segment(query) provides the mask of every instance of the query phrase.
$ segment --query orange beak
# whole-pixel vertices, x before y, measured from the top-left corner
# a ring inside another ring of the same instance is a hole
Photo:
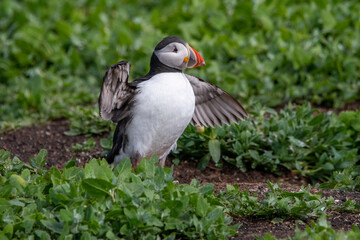
[[[201,66],[205,66],[205,62],[203,58],[197,51],[190,47],[189,46],[190,57],[188,61],[188,64],[187,68],[192,68]]]

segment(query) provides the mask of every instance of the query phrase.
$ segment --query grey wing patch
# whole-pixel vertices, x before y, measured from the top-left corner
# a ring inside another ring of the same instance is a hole
[[[106,120],[111,120],[114,122],[118,122],[129,115],[129,108],[135,92],[135,87],[128,85],[128,80],[130,68],[130,62],[122,61],[118,63],[111,66],[105,74],[103,78],[103,81],[99,98],[99,113],[102,118]]]
[[[224,123],[230,125],[231,121],[238,123],[238,119],[244,120],[248,115],[246,111],[239,102],[235,99],[229,94],[223,90],[210,83],[208,83],[196,77],[186,74],[185,74],[193,88],[195,96],[195,109],[193,117],[190,123],[193,125],[208,126],[214,127],[216,125],[220,126]]]

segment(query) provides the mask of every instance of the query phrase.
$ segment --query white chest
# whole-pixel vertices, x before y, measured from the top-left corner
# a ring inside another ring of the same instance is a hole
[[[162,73],[156,75],[150,79],[138,85],[138,91],[135,98],[135,107],[132,122],[127,131],[130,142],[129,147],[138,152],[145,155],[149,152],[160,154],[165,149],[173,145],[180,136],[190,121],[193,115],[195,106],[195,97],[191,86],[187,78],[181,73]]]
[[[192,87],[186,77],[181,73],[162,73],[155,76],[149,80],[139,84],[139,91],[136,97],[137,104],[136,109],[137,113],[143,113],[147,115],[141,117],[147,117],[153,119],[161,119],[168,118],[172,119],[172,116],[180,118],[184,115],[188,116],[190,111],[193,113],[195,104],[195,99]]]

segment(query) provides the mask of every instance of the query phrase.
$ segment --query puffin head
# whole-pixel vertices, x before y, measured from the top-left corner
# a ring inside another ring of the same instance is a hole
[[[189,46],[189,44],[179,37],[175,36],[168,36],[158,43],[154,50],[154,54],[160,62],[168,67],[182,71],[187,68],[192,68],[205,65],[205,62],[201,55],[195,50]]]

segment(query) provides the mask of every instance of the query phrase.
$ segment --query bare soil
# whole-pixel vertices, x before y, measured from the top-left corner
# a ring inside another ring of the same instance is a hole
[[[45,125],[24,127],[20,129],[14,130],[0,135],[0,149],[4,149],[11,152],[13,156],[19,157],[22,161],[29,162],[29,159],[37,155],[40,149],[48,149],[48,156],[47,167],[55,166],[59,168],[63,168],[66,162],[71,159],[75,158],[78,166],[82,166],[92,158],[97,158],[101,157],[102,149],[99,142],[101,138],[107,137],[107,134],[102,136],[95,136],[96,145],[92,151],[88,152],[73,152],[69,149],[77,143],[82,143],[89,138],[85,136],[68,136],[63,133],[69,130],[69,121],[65,119],[58,119]],[[227,184],[238,184],[241,190],[247,189],[249,192],[258,193],[260,197],[270,190],[266,183],[267,179],[273,182],[278,182],[283,189],[287,191],[298,191],[301,185],[308,184],[307,180],[288,171],[284,171],[280,176],[257,170],[252,170],[244,173],[226,162],[221,170],[210,164],[204,171],[197,170],[197,161],[192,161],[182,160],[179,165],[174,165],[174,178],[181,183],[190,183],[192,179],[200,180],[202,184],[212,183],[216,193],[226,189]],[[273,222],[272,218],[256,217],[233,216],[235,224],[240,222],[241,226],[238,231],[240,235],[231,239],[254,239],[255,235],[261,237],[266,233],[270,233],[279,238],[284,238],[295,234],[296,223],[302,229],[314,219],[302,219],[303,224],[299,224],[297,219],[285,220],[281,222]],[[334,229],[350,230],[352,225],[360,226],[360,213],[355,213],[339,212],[333,211],[328,219],[331,223]],[[344,202],[348,199],[353,199],[359,202],[360,196],[360,192],[347,192],[332,190],[322,190],[324,196],[328,197],[331,196],[340,203]],[[171,167],[172,161],[168,160],[166,165]],[[312,191],[318,191],[316,188]]]

